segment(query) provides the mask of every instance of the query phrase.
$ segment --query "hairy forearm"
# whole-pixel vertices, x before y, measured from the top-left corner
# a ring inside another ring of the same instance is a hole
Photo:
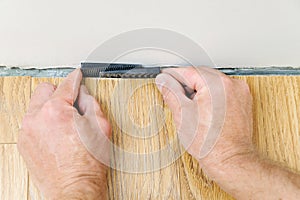
[[[271,196],[269,197],[273,197],[277,199],[299,199],[300,195],[300,175],[280,166],[265,160],[266,161],[261,161],[262,163],[262,169],[266,175],[265,182],[265,184],[268,184],[266,188],[269,192],[268,192],[266,197]]]
[[[214,175],[215,179],[223,189],[238,199],[299,199],[300,195],[300,175],[292,172],[265,159],[260,158],[257,154],[249,154],[241,159],[239,158],[232,162],[232,164],[225,164],[223,170]]]

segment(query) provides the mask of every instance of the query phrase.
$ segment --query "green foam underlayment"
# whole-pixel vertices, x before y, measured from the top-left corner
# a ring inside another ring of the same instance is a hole
[[[300,68],[284,67],[266,67],[264,68],[216,68],[219,70],[228,75],[300,75]],[[21,76],[42,77],[64,77],[72,71],[75,69],[73,68],[61,68],[39,69],[26,69],[12,68],[0,67],[0,76]]]

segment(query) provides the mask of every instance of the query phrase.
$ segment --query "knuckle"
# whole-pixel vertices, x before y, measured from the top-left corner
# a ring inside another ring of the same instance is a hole
[[[246,93],[250,94],[250,88],[248,84],[244,81],[242,81],[241,84],[243,88]]]
[[[189,66],[189,68],[188,66],[186,71],[187,75],[191,75],[195,74],[195,70],[199,69],[200,67]]]
[[[111,135],[112,128],[109,122],[106,118],[102,118],[101,123],[102,121],[102,128],[105,134],[107,135]]]
[[[222,79],[222,81],[226,88],[227,87],[233,87],[234,83],[233,85],[234,80],[228,76],[223,76]]]
[[[58,104],[57,100],[50,100],[48,101],[44,104],[42,109],[44,112],[48,112],[53,113],[50,111],[58,110],[57,107],[57,102]]]
[[[244,80],[229,78],[231,77],[223,77],[222,79],[223,83],[226,88],[231,89],[243,91],[251,93],[250,92],[250,90],[248,85]]]
[[[185,79],[189,80],[190,79],[196,79],[192,77],[196,77],[196,78],[200,75],[203,74],[199,71],[200,67],[196,68],[196,67],[191,66],[186,68],[188,69],[186,70],[185,70],[183,75]]]
[[[67,115],[61,107],[61,101],[57,99],[53,99],[48,101],[44,104],[44,105],[42,109],[43,115],[47,118],[53,119],[57,119],[61,117],[62,116]]]
[[[242,91],[246,93],[250,94],[250,90],[249,86],[246,81],[238,79],[236,81],[237,86],[238,85],[241,90]]]

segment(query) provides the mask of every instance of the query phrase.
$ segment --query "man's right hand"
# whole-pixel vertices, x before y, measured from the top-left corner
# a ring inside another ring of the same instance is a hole
[[[177,68],[165,69],[162,74],[157,76],[156,82],[163,96],[164,100],[171,109],[180,139],[188,152],[198,159],[205,171],[209,174],[215,174],[215,170],[219,171],[218,166],[226,166],[227,163],[235,162],[244,156],[254,153],[252,142],[252,98],[247,84],[243,81],[231,78],[216,70],[208,68],[197,68],[189,67],[187,68]],[[224,118],[219,121],[221,126],[212,131],[218,132],[215,144],[207,156],[201,154],[201,148],[208,148],[204,146],[208,131],[212,123],[212,119],[216,121],[216,116],[213,116],[213,109],[219,109],[212,103],[214,98],[218,100],[224,99],[223,105],[218,105],[223,107],[224,112],[224,116],[220,110],[219,116]],[[195,135],[188,131],[196,131]]]
[[[221,188],[238,199],[298,199],[300,196],[300,176],[269,161],[259,157],[252,143],[252,129],[253,125],[252,116],[252,98],[248,86],[244,81],[233,79],[218,71],[210,68],[179,68],[165,69],[162,74],[157,76],[156,81],[158,87],[162,94],[165,101],[172,112],[180,141],[190,154],[195,157],[206,174],[213,180],[218,183]],[[217,125],[213,124],[217,121]]]

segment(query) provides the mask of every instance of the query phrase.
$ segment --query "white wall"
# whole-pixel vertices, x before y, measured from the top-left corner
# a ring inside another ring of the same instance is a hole
[[[83,1],[73,0],[0,0],[0,64],[12,66],[37,66],[77,65],[88,56],[90,52],[100,44],[111,37],[122,32],[145,27],[166,28],[184,34],[203,46],[218,66],[300,66],[300,0],[294,0],[179,0],[93,0],[87,0]],[[143,57],[139,55],[138,60],[143,61]],[[174,64],[172,58],[169,64]]]

